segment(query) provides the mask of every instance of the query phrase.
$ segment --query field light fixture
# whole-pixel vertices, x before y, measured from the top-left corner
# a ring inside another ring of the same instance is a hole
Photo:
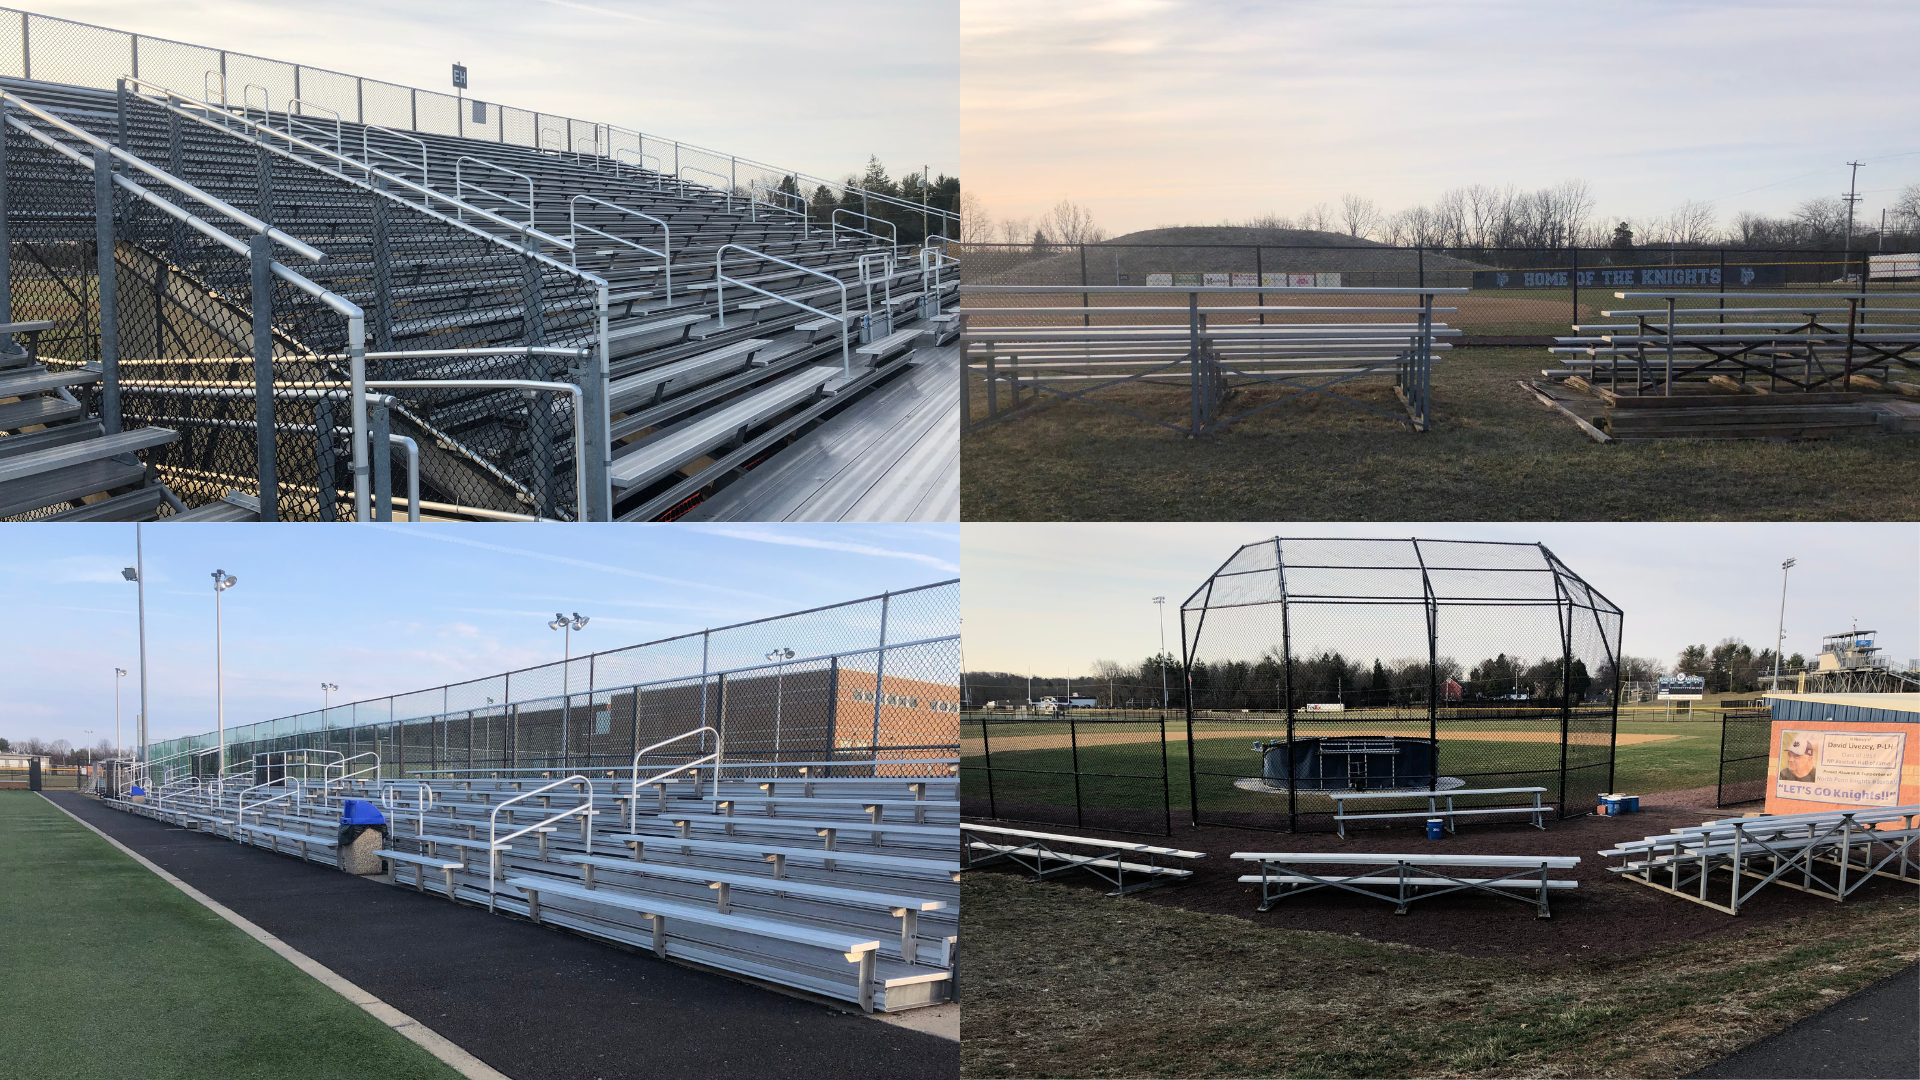
[[[777,648],[767,653],[765,658],[769,661],[775,662],[793,659],[796,654],[791,648]]]
[[[322,682],[320,685],[323,692],[323,714],[330,709],[330,693],[339,691],[339,685],[327,682]]]
[[[564,631],[563,656],[563,767],[567,767],[564,762],[570,755],[570,749],[567,741],[570,724],[571,697],[570,692],[570,636],[573,631],[583,629],[591,619],[576,612],[570,617],[558,612],[548,625],[550,629]]]

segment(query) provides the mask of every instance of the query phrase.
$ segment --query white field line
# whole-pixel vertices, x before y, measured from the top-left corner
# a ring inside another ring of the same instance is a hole
[[[512,1079],[421,1023],[383,1001],[198,890],[58,804],[41,792],[42,797],[57,809],[102,838],[129,857],[343,997],[470,1080],[508,1080]]]

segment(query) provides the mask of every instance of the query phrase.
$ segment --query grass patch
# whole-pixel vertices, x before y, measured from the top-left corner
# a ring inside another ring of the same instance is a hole
[[[1746,441],[1595,445],[1562,415],[1545,408],[1515,384],[1549,364],[1544,348],[1463,348],[1440,362],[1434,376],[1436,430],[1419,436],[1381,416],[1318,395],[1281,405],[1215,435],[1194,439],[1078,401],[1062,403],[962,438],[962,510],[966,520],[1248,520],[1265,516],[1302,520],[1621,520],[1662,519],[1914,520],[1920,517],[1920,487],[1883,484],[1870,478],[1920,470],[1920,438],[1876,438],[1797,443]],[[1398,410],[1389,389],[1375,385],[1354,392],[1377,407]],[[1168,394],[1133,389],[1146,412],[1165,411]]]
[[[1264,928],[1242,919],[1104,897],[1095,891],[983,873],[967,875],[962,891],[966,913],[967,1031],[962,1047],[963,1077],[1238,1077],[1511,1076],[1671,1077],[1685,1074],[1919,959],[1912,897],[1823,907],[1805,918],[1625,958],[1568,959],[1558,967],[1440,952],[1320,932]]]
[[[8,1005],[0,1011],[0,1065],[7,1075],[42,1078],[354,1077],[453,1078],[459,1074],[128,857],[31,791],[0,791],[0,972],[4,973]]]

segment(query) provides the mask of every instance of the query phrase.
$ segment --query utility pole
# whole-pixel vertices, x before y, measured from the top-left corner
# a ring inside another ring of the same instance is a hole
[[[134,773],[140,780],[150,780],[143,774],[147,758],[148,737],[148,687],[144,627],[144,568],[141,526],[136,522],[136,567],[122,569],[123,577],[136,583],[138,596],[138,634],[140,658],[140,711],[137,720],[137,750]]]
[[[1779,682],[1781,671],[1781,654],[1783,650],[1784,636],[1784,608],[1786,600],[1786,595],[1788,572],[1796,563],[1796,559],[1790,558],[1784,561],[1782,565],[1783,574],[1782,595],[1782,600],[1779,625],[1777,633],[1774,678],[1774,691],[1779,692]]]
[[[1857,161],[1848,162],[1852,170],[1849,193],[1844,197],[1847,204],[1846,250],[1842,268],[1842,280],[1844,281],[1848,268],[1851,264],[1851,242],[1853,235],[1855,208],[1861,197],[1857,193],[1857,170],[1863,164]]]
[[[217,767],[216,776],[224,776],[225,766],[223,669],[222,620],[221,593],[237,584],[237,577],[217,569],[211,574],[216,598],[216,701],[217,723]]]
[[[122,735],[121,731],[120,680],[127,675],[126,670],[115,667],[115,714],[116,720],[114,753],[118,756],[122,751],[121,743]]]

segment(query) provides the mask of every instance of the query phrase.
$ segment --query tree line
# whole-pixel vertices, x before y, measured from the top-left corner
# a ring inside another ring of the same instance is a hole
[[[16,742],[0,736],[0,753],[16,753],[49,758],[52,765],[81,765],[129,754],[131,750],[116,750],[109,739],[101,739],[90,747],[76,747],[66,739],[45,740],[30,737]]]
[[[793,175],[784,176],[776,188],[792,198],[778,201],[797,213],[799,199],[803,199],[810,224],[816,228],[831,228],[834,210],[845,209],[884,219],[896,229],[899,244],[920,245],[928,235],[939,236],[947,234],[935,212],[956,213],[961,201],[960,178],[941,174],[913,173],[895,180],[877,156],[872,156],[863,174],[848,174],[841,189],[819,184],[808,194]],[[866,219],[842,219],[843,223],[883,236],[886,231]],[[894,199],[913,205],[903,206],[877,199],[862,199],[862,192]],[[929,209],[924,216],[917,207],[923,205]],[[755,194],[750,192],[736,192],[741,196]]]
[[[1295,655],[1292,674],[1293,704],[1339,703],[1351,708],[1425,706],[1433,687],[1439,687],[1441,704],[1505,703],[1559,700],[1562,694],[1562,657],[1550,655],[1531,658],[1500,653],[1469,665],[1451,657],[1385,659],[1348,657],[1337,649]],[[978,709],[991,701],[1018,705],[1048,697],[1091,696],[1104,708],[1159,708],[1164,672],[1167,704],[1184,709],[1187,690],[1177,655],[1152,655],[1132,664],[1097,659],[1084,676],[1041,676],[995,671],[965,672],[962,676],[963,702]],[[1620,656],[1616,668],[1623,699],[1651,695],[1659,677],[1674,674],[1703,676],[1708,694],[1755,692],[1773,672],[1773,650],[1755,650],[1738,638],[1726,638],[1714,646],[1688,645],[1671,665],[1654,658]],[[1195,663],[1192,688],[1196,708],[1285,709],[1287,675],[1285,658],[1275,647],[1255,659]],[[1615,686],[1616,663],[1603,661],[1592,667],[1575,657],[1565,678],[1566,691],[1574,701],[1605,701]],[[1804,655],[1795,653],[1782,659],[1782,676],[1808,669]]]
[[[1586,248],[1615,250],[1725,247],[1822,250],[1911,250],[1920,240],[1920,183],[1906,184],[1881,213],[1856,211],[1850,226],[1845,199],[1838,196],[1810,197],[1782,216],[1740,211],[1723,221],[1715,204],[1690,199],[1664,214],[1639,217],[1600,214],[1589,183],[1575,179],[1529,191],[1510,185],[1473,184],[1447,190],[1431,203],[1391,211],[1365,196],[1348,192],[1337,206],[1323,201],[1293,216],[1266,214],[1221,225],[1268,230],[1297,230],[1336,234],[1398,246],[1465,250]],[[1109,238],[1088,209],[1065,199],[1041,217],[994,219],[975,196],[961,200],[961,237],[964,242],[1024,245],[1042,254],[1056,246],[1097,243]]]

